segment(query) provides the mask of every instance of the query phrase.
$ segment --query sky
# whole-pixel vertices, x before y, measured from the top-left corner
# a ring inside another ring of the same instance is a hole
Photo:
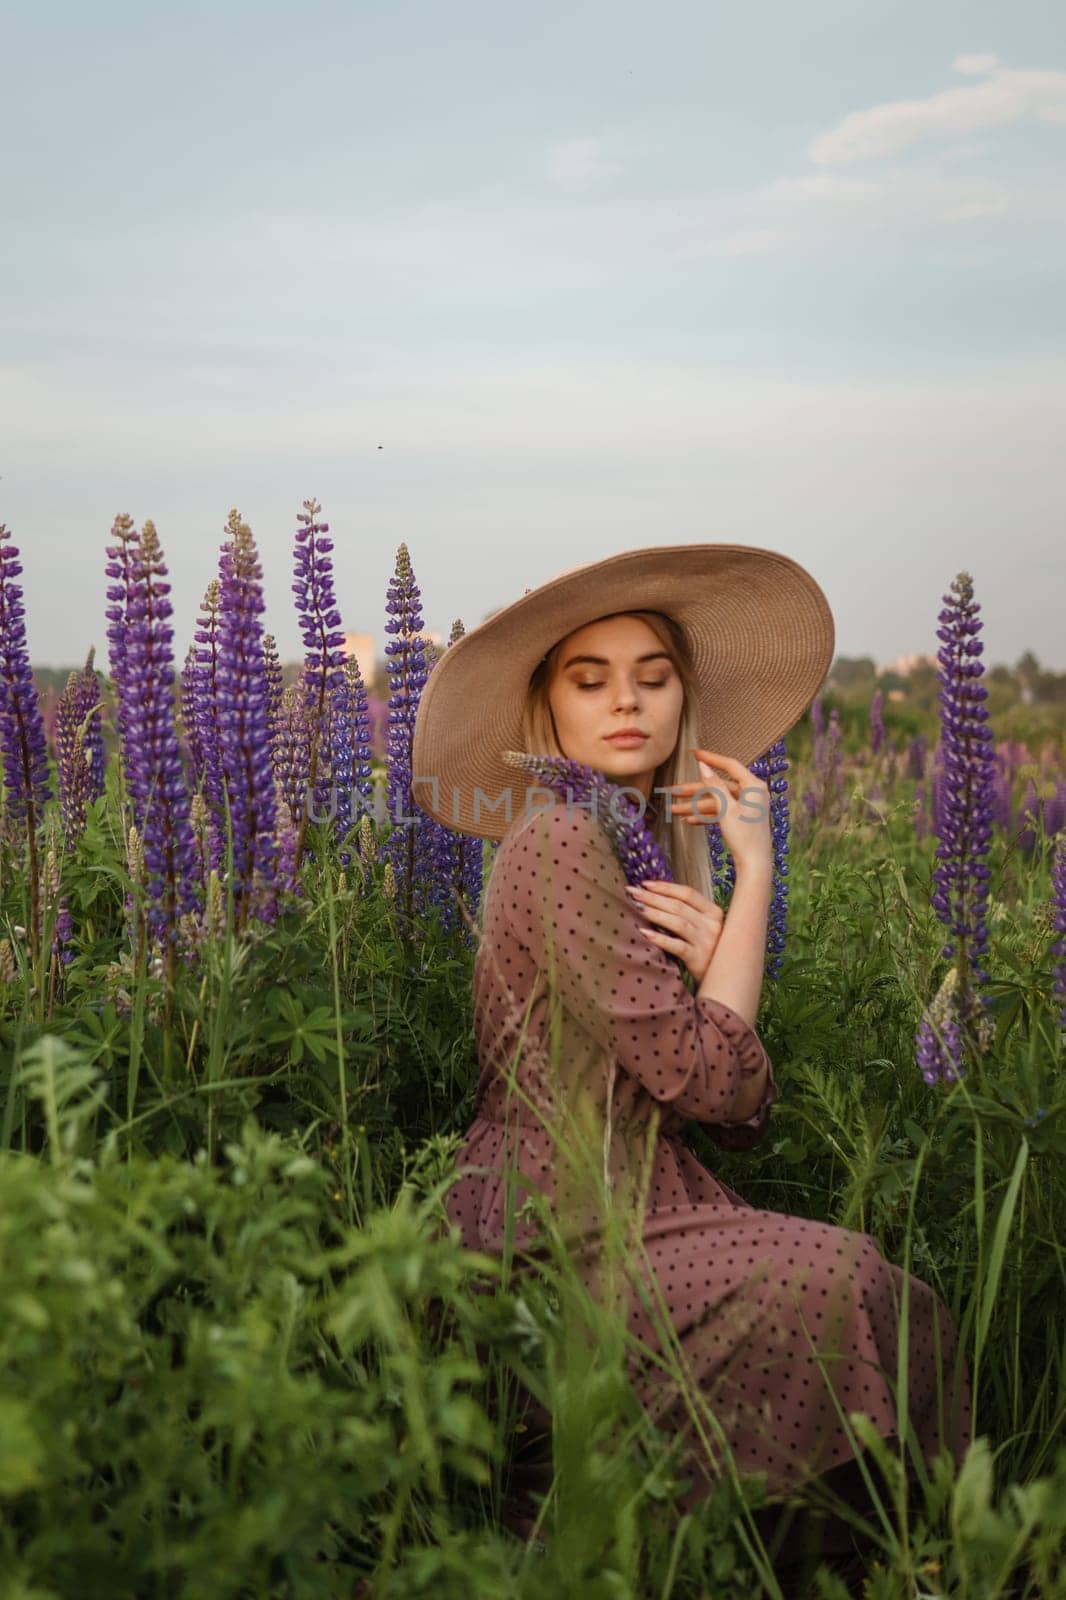
[[[1051,669],[1066,669],[1066,14],[1059,0],[762,0],[591,0],[435,0],[157,5],[16,0],[0,17],[5,136],[0,145],[0,520],[22,552],[29,650],[37,665],[107,664],[105,546],[118,513],[155,521],[170,570],[179,666],[233,506],[253,528],[264,566],[268,626],[286,660],[302,651],[290,592],[293,535],[304,501],[317,500],[331,529],[344,627],[383,638],[384,602],[401,541],[409,551],[428,627],[446,638],[564,570],[646,545],[734,542],[784,552],[808,568],[830,599],[839,653],[886,661],[935,648],[940,599],[960,569],[973,574],[989,661],[1013,662],[1028,647]]]

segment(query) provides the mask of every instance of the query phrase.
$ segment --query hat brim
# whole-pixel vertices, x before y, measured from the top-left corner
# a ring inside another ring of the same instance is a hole
[[[795,724],[823,684],[833,658],[835,638],[832,613],[822,589],[801,565],[780,553],[750,546],[705,543],[637,549],[560,574],[497,612],[450,646],[429,673],[418,707],[412,748],[412,795],[420,809],[455,831],[498,840],[526,807],[523,775],[502,760],[503,750],[518,749],[530,677],[539,660],[560,639],[601,616],[637,609],[661,610],[679,621],[690,640],[699,692],[698,743],[750,766]]]

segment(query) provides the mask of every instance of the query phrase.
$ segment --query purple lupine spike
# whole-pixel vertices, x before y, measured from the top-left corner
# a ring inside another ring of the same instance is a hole
[[[365,812],[372,809],[373,793],[370,736],[370,721],[365,687],[357,658],[350,656],[344,660],[342,683],[334,693],[330,711],[333,740],[332,761],[337,794],[336,834],[339,841],[345,841],[353,829],[358,827]],[[351,862],[351,851],[342,849],[340,860],[345,867]]]
[[[277,864],[273,889],[259,909],[259,917],[266,923],[273,923],[281,912],[287,899],[300,897],[301,892],[298,880],[297,853],[298,828],[289,820],[281,819],[276,830]]]
[[[466,835],[428,816],[419,821],[425,860],[431,862],[433,882],[429,892],[441,912],[443,930],[453,933],[459,926],[464,937],[473,937],[472,926],[480,903],[483,884],[483,842],[481,837]],[[456,619],[452,627],[447,646],[436,656],[429,670],[431,674],[440,659],[463,635],[465,630],[460,619]]]
[[[418,819],[415,832],[416,868],[414,878],[414,909],[424,915],[435,909],[440,915],[443,929],[451,934],[461,918],[460,896],[466,904],[467,859],[469,854],[469,839],[433,816],[421,814],[422,808],[415,802]],[[457,621],[453,626],[448,646],[440,647],[428,640],[423,640],[427,665],[427,681],[449,647],[462,633],[462,623]]]
[[[221,582],[216,576],[208,582],[194,634],[196,661],[194,711],[193,720],[202,766],[196,777],[209,809],[210,827],[210,866],[216,870],[220,869],[226,850],[226,826],[223,790],[221,737],[219,705],[219,683]]]
[[[989,979],[983,965],[988,939],[986,917],[989,869],[985,860],[991,835],[994,768],[985,686],[977,681],[982,674],[979,605],[973,598],[972,577],[961,571],[951,585],[938,618],[942,775],[934,819],[938,839],[932,906],[952,937],[943,947],[942,956],[954,959],[955,978],[941,1009],[958,1026],[960,1042],[967,1038],[979,1048],[987,1047],[988,1033],[982,1013],[988,1002],[979,989]],[[928,1049],[928,1034],[919,1029],[919,1051]]]
[[[564,757],[505,750],[500,754],[507,764],[516,767],[571,806],[581,806],[604,828],[622,865],[626,881],[635,886],[647,879],[674,881],[671,865],[636,804],[620,785],[595,768]]]
[[[228,806],[232,839],[234,926],[239,933],[248,923],[252,885],[260,881],[269,890],[276,867],[276,810],[269,733],[269,690],[262,645],[262,571],[252,531],[236,510],[231,510],[228,527],[229,537],[221,560],[219,641],[217,689],[223,787]]]
[[[810,713],[815,739],[824,737],[826,731],[821,692],[814,697],[810,707]]]
[[[283,688],[283,670],[279,659],[275,637],[270,633],[264,633],[262,643],[265,674],[268,686],[268,697],[270,736],[271,749],[274,744],[280,719]]]
[[[197,789],[202,781],[204,770],[203,748],[197,723],[197,704],[199,668],[196,656],[196,647],[193,643],[188,649],[180,676],[179,695],[180,717],[180,738],[188,759],[191,789]]]
[[[787,930],[788,886],[788,860],[790,828],[787,773],[789,765],[784,738],[780,738],[766,753],[751,763],[751,772],[766,782],[770,792],[770,822],[773,850],[773,890],[768,922],[766,975],[776,979],[780,974]]]
[[[962,1075],[963,1045],[962,1034],[958,1017],[955,984],[957,969],[951,966],[933,1000],[923,1013],[916,1038],[916,1059],[924,1081],[931,1086],[938,1082],[954,1082]]]
[[[391,636],[385,647],[390,688],[387,751],[387,808],[391,827],[383,846],[384,859],[391,865],[397,888],[397,905],[408,925],[414,915],[417,899],[430,903],[435,874],[424,857],[428,834],[420,824],[427,819],[413,801],[412,758],[414,727],[420,698],[428,676],[426,644],[422,630],[421,594],[414,577],[407,545],[400,543],[395,570],[387,591],[385,631]],[[422,893],[415,885],[424,884]]]
[[[883,718],[884,693],[878,688],[873,697],[870,711],[871,751],[875,756],[880,753],[885,741],[885,728]]]
[[[6,825],[24,835],[27,845],[30,891],[29,951],[35,964],[40,950],[38,931],[39,905],[39,870],[37,836],[45,806],[51,795],[48,779],[47,739],[28,655],[22,589],[17,580],[22,571],[17,547],[7,542],[9,536],[6,524],[0,524],[0,747],[3,763],[3,799]]]
[[[124,732],[122,724],[123,708],[129,701],[125,689],[127,646],[127,601],[134,588],[134,566],[141,538],[128,514],[121,514],[116,517],[111,530],[115,543],[106,547],[106,573],[113,581],[106,591],[108,603],[105,613],[108,620],[109,662],[110,676],[115,699],[117,732],[121,741]]]
[[[1043,816],[1044,832],[1047,837],[1052,837],[1061,832],[1066,824],[1066,780],[1061,778],[1057,780],[1054,792],[1045,799]]]
[[[924,781],[926,773],[926,761],[928,749],[928,742],[925,734],[921,732],[909,741],[907,748],[907,776],[917,782]]]
[[[991,797],[991,814],[994,824],[1005,833],[1010,833],[1012,825],[1012,801],[1011,786],[1002,763],[997,756],[993,770]]]
[[[1057,936],[1052,946],[1052,954],[1060,959],[1054,969],[1054,994],[1059,1006],[1059,1023],[1062,1028],[1066,1028],[1066,832],[1057,835],[1053,859],[1052,875],[1053,899],[1053,926]]]
[[[302,670],[296,682],[286,687],[283,691],[272,754],[275,782],[289,813],[290,820],[298,831],[305,808],[309,782],[311,741],[305,684],[301,681],[303,674]]]
[[[717,821],[707,823],[708,846],[711,860],[712,880],[714,884],[716,899],[724,905],[728,903],[735,885],[735,866],[731,853],[726,845]],[[805,798],[812,803],[808,807],[809,812],[813,812],[816,802],[813,794],[809,793]]]
[[[474,920],[481,902],[484,884],[484,842],[480,837],[456,835],[457,862],[456,891]],[[464,636],[465,629],[461,619],[455,619],[448,641],[449,648]],[[474,937],[472,929],[464,921],[464,933],[473,941]]]
[[[134,825],[140,838],[147,881],[148,923],[152,936],[172,954],[178,941],[180,917],[197,907],[197,860],[175,723],[170,586],[155,524],[147,518],[138,537],[128,518],[115,522],[120,544],[108,552],[120,573],[124,573],[125,603],[115,608],[125,615],[112,620],[125,637],[119,653],[119,715],[123,760]]]
[[[330,524],[316,520],[322,508],[316,500],[308,499],[297,519],[301,525],[295,532],[293,589],[305,652],[304,671],[301,679],[308,715],[308,733],[310,741],[307,801],[301,808],[297,852],[297,866],[302,856],[306,831],[312,807],[316,818],[323,818],[333,804],[331,793],[330,713],[332,696],[343,685],[343,630],[335,596],[332,559],[333,541],[327,537]]]
[[[18,548],[7,542],[9,535],[6,525],[0,523],[0,743],[3,755],[3,781],[8,817],[35,833],[41,822],[44,808],[51,795],[48,777],[47,736],[28,655],[22,587],[17,581],[22,572]]]
[[[92,661],[93,653],[91,649],[83,672],[71,672],[57,706],[55,730],[58,785],[66,846],[72,850],[85,828],[87,807],[104,794],[104,760],[99,689]]]
[[[67,966],[75,959],[73,926],[67,895],[62,895],[58,902],[53,941],[51,947],[51,953],[58,956],[62,965]]]

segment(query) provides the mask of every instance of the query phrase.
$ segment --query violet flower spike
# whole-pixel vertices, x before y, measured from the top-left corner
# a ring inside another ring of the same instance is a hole
[[[27,649],[22,586],[16,581],[22,572],[18,548],[7,542],[9,535],[5,524],[0,524],[0,741],[3,751],[3,787],[8,817],[35,832],[40,825],[45,805],[51,797],[48,775],[47,737]]]
[[[228,524],[229,537],[221,562],[217,701],[221,748],[221,770],[232,835],[233,863],[234,926],[241,931],[248,921],[252,887],[258,883],[269,889],[276,867],[275,823],[276,811],[270,744],[270,694],[262,645],[262,571],[251,529],[233,509]]]
[[[615,783],[599,770],[567,758],[505,750],[501,756],[505,762],[522,770],[571,806],[591,804],[589,814],[600,823],[611,840],[622,866],[627,883],[638,886],[646,879],[674,881],[672,868],[635,802]]]
[[[112,622],[125,637],[119,642],[119,720],[122,733],[122,754],[135,828],[140,839],[147,882],[148,920],[152,936],[172,952],[178,943],[180,917],[197,907],[197,861],[175,722],[170,586],[155,526],[148,518],[139,537],[126,518],[113,565],[125,574],[124,618]]]
[[[71,672],[57,705],[55,728],[57,772],[65,839],[68,849],[73,849],[84,830],[88,806],[104,794],[104,758],[101,717],[101,700],[96,675],[92,665],[94,651],[90,649],[86,665],[81,673]]]
[[[386,748],[388,816],[392,826],[382,846],[386,864],[391,864],[399,908],[405,924],[409,927],[415,912],[439,902],[440,838],[427,827],[431,820],[414,802],[412,760],[414,730],[420,697],[429,673],[421,607],[421,593],[415,579],[407,546],[402,542],[398,549],[395,570],[387,588],[385,632],[391,636],[385,647],[390,689]]]

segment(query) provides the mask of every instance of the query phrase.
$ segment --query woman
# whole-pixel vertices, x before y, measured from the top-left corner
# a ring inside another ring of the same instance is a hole
[[[763,1472],[775,1498],[817,1474],[844,1485],[857,1471],[839,1411],[863,1410],[886,1439],[897,1437],[896,1371],[902,1270],[884,1259],[870,1235],[754,1207],[703,1167],[679,1136],[687,1118],[704,1123],[719,1146],[743,1150],[763,1138],[778,1090],[772,1065],[754,1027],[761,993],[773,864],[767,786],[745,765],[768,750],[802,715],[827,674],[835,641],[829,606],[813,578],[787,556],[748,547],[703,544],[634,551],[563,574],[496,614],[449,649],[430,675],[418,711],[413,755],[417,802],[451,827],[500,840],[486,890],[473,990],[480,1069],[477,1112],[459,1156],[447,1210],[469,1248],[497,1253],[513,1246],[526,1264],[536,1263],[537,1224],[522,1198],[535,1190],[551,1208],[593,1286],[606,1206],[642,1218],[642,1275],[663,1297],[691,1378],[709,1402],[741,1472]],[[926,1459],[945,1444],[960,1460],[969,1439],[969,1387],[951,1316],[932,1290],[911,1276],[907,1413]],[[518,787],[506,750],[566,757],[629,789],[672,869],[672,879],[631,887],[603,822],[588,809]],[[662,1428],[689,1436],[686,1402],[653,1361],[631,1367],[640,1398]],[[736,878],[727,918],[715,904],[705,825],[714,820],[733,857]],[[634,1294],[628,1328],[652,1352],[662,1347],[646,1295]],[[707,1492],[717,1470],[704,1448],[691,1449],[689,1503]],[[592,1192],[575,1151],[602,1151],[602,1189]],[[942,1435],[939,1416],[957,1389],[957,1413]]]

